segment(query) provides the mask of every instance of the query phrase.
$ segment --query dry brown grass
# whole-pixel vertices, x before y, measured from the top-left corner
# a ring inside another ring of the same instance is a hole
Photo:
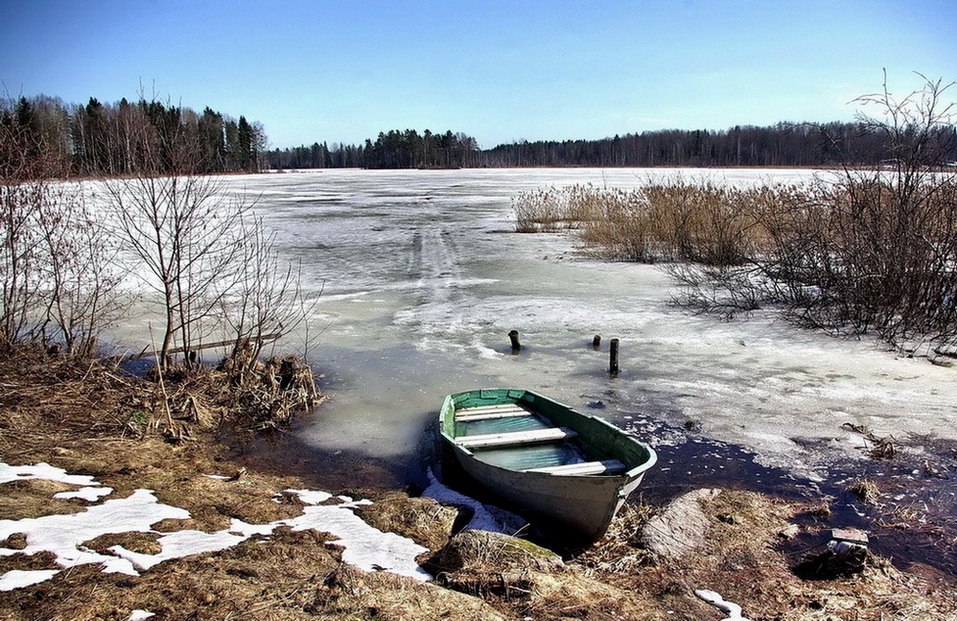
[[[388,492],[374,495],[374,504],[358,507],[354,512],[369,524],[385,532],[393,532],[408,538],[431,550],[438,550],[447,543],[459,514],[457,509],[441,505],[430,499],[410,497],[406,494],[399,492]]]
[[[555,619],[669,619],[659,603],[641,593],[630,592],[591,576],[580,568],[566,565],[557,555],[532,543],[504,535],[474,531],[468,531],[459,534],[429,560],[425,567],[436,575],[437,582],[447,588],[482,598],[510,618]]]
[[[784,203],[795,191],[790,187],[738,189],[723,186],[713,182],[693,183],[676,177],[663,183],[655,183],[629,190],[579,185],[524,192],[512,200],[519,232],[553,231],[572,228],[581,229],[581,238],[589,248],[609,259],[646,262],[673,261],[690,261],[713,265],[736,265],[767,247],[768,235],[759,220],[760,211]]]
[[[856,496],[863,504],[873,504],[880,495],[880,489],[874,482],[868,479],[857,479],[845,489]]]
[[[226,426],[254,431],[279,428],[289,423],[295,415],[311,409],[322,400],[310,369],[293,358],[273,359],[251,365],[242,375],[231,372],[228,363],[216,369],[205,367],[169,371],[161,381],[153,374],[145,378],[128,377],[117,368],[99,361],[86,361],[49,355],[41,348],[25,346],[0,352],[0,381],[3,385],[0,400],[0,450],[8,459],[56,449],[59,439],[112,440],[130,438],[162,437],[171,442],[181,442]]]
[[[429,583],[424,584],[405,578],[385,573],[366,573],[346,565],[341,565],[323,583],[317,592],[314,604],[310,611],[320,618],[347,619],[351,620],[368,619],[402,620],[411,619],[444,619],[466,621],[516,619],[513,615],[501,612],[483,600]]]

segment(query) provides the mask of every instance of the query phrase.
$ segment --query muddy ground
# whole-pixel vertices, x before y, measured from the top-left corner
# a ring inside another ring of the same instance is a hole
[[[281,528],[269,536],[253,537],[229,549],[166,561],[136,576],[103,573],[93,564],[76,567],[33,586],[0,593],[0,618],[15,620],[64,619],[127,619],[134,610],[150,610],[156,619],[723,619],[728,615],[695,595],[695,590],[710,590],[741,606],[748,619],[957,619],[957,582],[952,575],[915,562],[905,572],[884,558],[868,554],[861,571],[827,566],[820,557],[833,524],[827,500],[805,502],[742,490],[726,490],[701,505],[708,525],[703,546],[681,559],[664,560],[644,548],[642,526],[663,507],[630,504],[601,542],[562,558],[531,544],[454,532],[466,517],[457,510],[392,489],[351,489],[342,479],[323,481],[304,472],[281,473],[262,466],[261,450],[253,461],[242,448],[249,435],[229,414],[229,400],[211,388],[218,381],[172,383],[163,387],[96,364],[75,364],[34,355],[4,356],[0,364],[0,459],[11,466],[46,462],[74,473],[90,475],[115,490],[110,497],[123,497],[140,488],[154,490],[160,502],[188,509],[191,518],[156,523],[153,532],[113,535],[84,544],[99,552],[119,543],[134,551],[155,552],[160,533],[186,528],[212,532],[227,528],[232,517],[257,525],[299,515],[304,505],[282,490],[310,488],[374,500],[359,512],[375,527],[411,538],[429,550],[418,559],[437,579],[425,583],[386,572],[364,572],[342,561],[342,551],[327,533]],[[0,484],[0,521],[85,510],[92,503],[80,499],[51,500],[53,493],[70,487],[36,479]],[[15,569],[57,569],[51,554],[0,556],[0,574]],[[12,535],[0,547],[23,548],[25,542]],[[899,514],[887,521],[906,530]],[[166,403],[182,404],[167,412]],[[322,416],[321,406],[309,416]]]

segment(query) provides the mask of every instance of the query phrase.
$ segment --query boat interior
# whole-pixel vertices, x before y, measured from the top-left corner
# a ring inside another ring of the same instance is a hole
[[[520,402],[459,408],[454,412],[455,443],[471,451],[477,459],[488,464],[519,471],[543,473],[562,476],[610,475],[623,473],[627,468],[622,462],[612,459],[604,459],[583,447],[576,439],[578,434],[574,430],[553,425],[549,420]]]

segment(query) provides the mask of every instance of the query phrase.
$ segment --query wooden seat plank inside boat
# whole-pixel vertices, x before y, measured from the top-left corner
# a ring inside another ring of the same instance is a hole
[[[530,472],[544,473],[556,475],[575,476],[610,474],[619,474],[627,470],[626,465],[619,460],[611,459],[612,460],[593,461],[536,468],[531,468],[523,471]]]
[[[468,422],[532,416],[533,413],[523,408],[516,406],[492,406],[494,407],[474,408],[470,408],[458,410],[455,415],[456,422]]]
[[[456,438],[454,443],[468,449],[503,447],[544,442],[552,442],[564,440],[576,437],[577,433],[571,429],[563,428],[547,428],[528,431],[521,431],[505,433],[474,435]]]
[[[499,404],[487,405],[463,407],[456,408],[456,416],[463,413],[468,414],[476,413],[493,412],[507,410],[519,409],[526,410],[523,406],[518,403],[501,403]]]

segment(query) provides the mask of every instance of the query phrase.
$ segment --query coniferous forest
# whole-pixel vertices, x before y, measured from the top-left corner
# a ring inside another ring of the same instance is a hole
[[[61,99],[43,96],[0,101],[0,123],[26,134],[30,144],[43,145],[46,160],[55,163],[54,175],[117,176],[140,173],[143,149],[160,154],[158,170],[173,173],[256,172],[263,169],[351,168],[388,169],[498,167],[644,167],[667,166],[717,167],[825,167],[841,165],[878,165],[896,157],[885,134],[869,122],[801,123],[780,123],[773,126],[738,126],[725,130],[656,130],[592,140],[517,141],[482,150],[473,136],[451,131],[390,130],[360,144],[323,143],[269,150],[265,127],[242,116],[237,119],[207,107],[200,114],[189,108],[142,98],[135,102],[102,103],[91,97],[86,105],[65,104]],[[947,161],[957,161],[957,137],[953,126],[941,126],[938,144],[948,144]],[[174,149],[190,153],[189,158],[177,157]]]
[[[783,123],[767,127],[737,126],[728,130],[660,130],[596,140],[522,141],[499,145],[487,150],[480,150],[474,138],[461,133],[434,134],[428,130],[420,135],[416,130],[392,131],[379,134],[375,142],[367,139],[363,145],[320,144],[267,151],[266,166],[279,169],[354,167],[380,168],[539,167],[569,167],[573,166],[622,167],[684,166],[701,167],[823,167],[843,165],[878,165],[895,157],[887,136],[872,124],[832,122],[827,124]],[[941,127],[938,144],[949,144],[949,161],[957,160],[957,137],[953,127]]]
[[[32,151],[42,150],[46,174],[62,176],[72,175],[113,177],[140,173],[147,164],[156,172],[185,173],[255,172],[260,171],[267,138],[262,125],[240,116],[238,120],[207,107],[201,114],[189,108],[146,99],[132,103],[124,99],[114,104],[103,103],[91,97],[86,105],[66,104],[60,99],[42,96],[0,101],[0,125],[16,134],[30,148],[10,149],[4,151],[29,158]]]

